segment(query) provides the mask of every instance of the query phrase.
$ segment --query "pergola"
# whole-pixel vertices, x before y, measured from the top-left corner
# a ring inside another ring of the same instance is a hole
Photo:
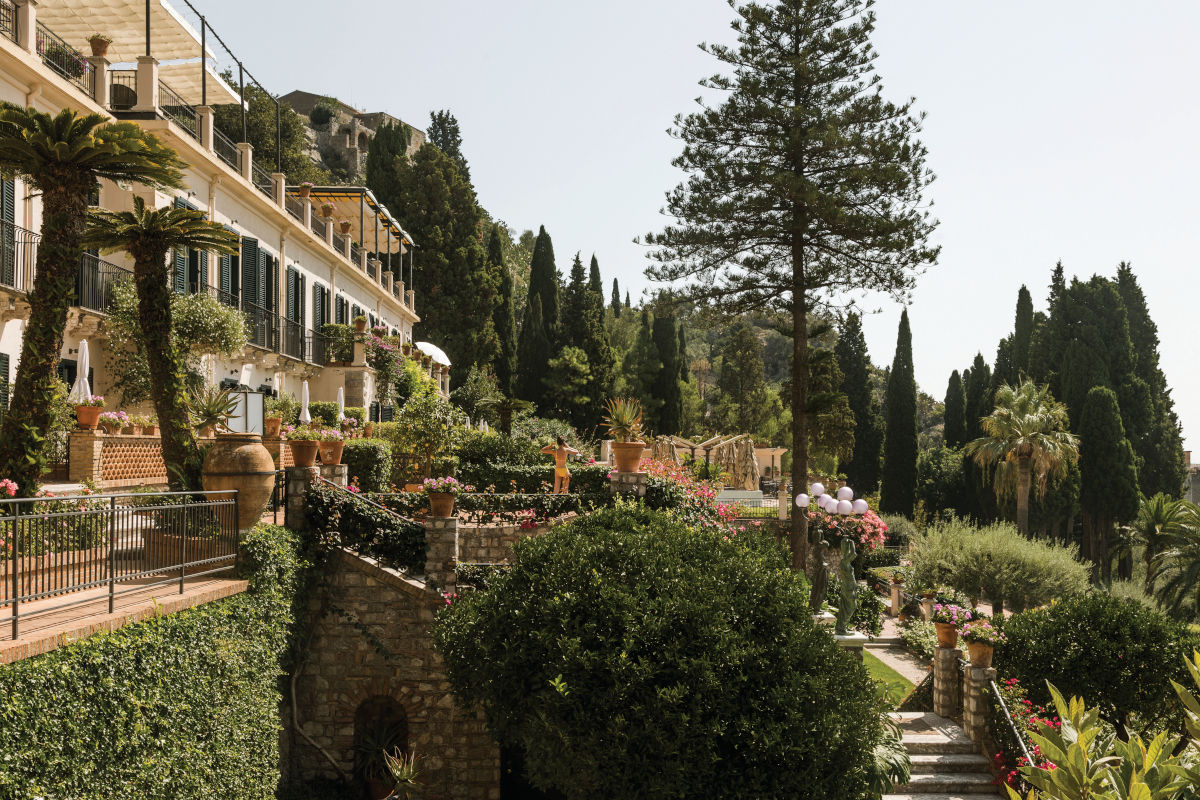
[[[402,276],[405,254],[409,255],[409,280],[406,285],[411,290],[412,283],[413,250],[416,246],[412,238],[369,189],[362,187],[338,186],[312,187],[309,197],[315,208],[327,203],[333,206],[332,218],[351,221],[350,239],[361,247],[375,253],[391,269],[393,265],[392,254],[398,254],[399,268]]]

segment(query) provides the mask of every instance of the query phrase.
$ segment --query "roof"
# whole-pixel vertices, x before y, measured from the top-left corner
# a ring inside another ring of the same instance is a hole
[[[333,217],[351,220],[351,238],[361,246],[367,247],[376,252],[407,252],[407,248],[401,245],[414,245],[413,239],[391,215],[387,208],[377,200],[371,191],[365,187],[326,186],[311,188],[310,197],[315,207],[328,202],[334,206]],[[378,233],[378,248],[376,248],[376,233]]]
[[[416,342],[416,348],[425,354],[429,355],[434,362],[448,367],[452,365],[449,358],[444,351],[435,345],[428,342]]]
[[[147,0],[55,0],[38,4],[37,20],[81,52],[91,53],[88,38],[96,32],[112,38],[108,58],[112,63],[133,63],[146,52],[146,16]],[[199,59],[201,53],[200,34],[177,9],[164,0],[150,0],[151,52],[158,61],[181,59]]]

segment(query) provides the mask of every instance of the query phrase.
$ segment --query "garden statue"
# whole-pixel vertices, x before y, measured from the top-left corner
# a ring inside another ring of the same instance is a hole
[[[569,455],[574,454],[578,455],[579,451],[568,446],[562,436],[557,436],[556,446],[549,446],[542,448],[541,453],[553,455],[555,460],[553,494],[565,494],[569,492],[570,473],[567,467],[567,460]]]
[[[840,600],[836,617],[835,634],[844,636],[848,634],[850,621],[857,609],[857,595],[858,587],[854,572],[853,563],[856,556],[856,547],[854,541],[849,538],[844,538],[841,543],[841,561],[838,567]]]
[[[810,593],[810,609],[815,614],[819,614],[828,588],[828,564],[826,557],[828,546],[827,542],[821,538],[814,546],[813,556],[814,562],[812,581]]]

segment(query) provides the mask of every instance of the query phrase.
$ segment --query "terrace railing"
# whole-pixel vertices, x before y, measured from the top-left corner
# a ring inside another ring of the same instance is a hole
[[[166,84],[160,80],[159,85],[159,109],[163,115],[183,128],[194,138],[198,140],[200,139],[195,108],[183,100],[183,98]]]
[[[83,54],[39,22],[37,25],[36,44],[37,53],[48,67],[75,85],[90,97],[94,97],[96,74],[94,67]]]
[[[285,194],[285,208],[288,214],[298,221],[303,221],[303,204],[300,199],[290,194]]]
[[[269,198],[273,197],[273,191],[274,181],[270,174],[255,161],[252,165],[252,182],[257,189]]]
[[[355,243],[351,241],[350,248],[350,256],[351,260],[356,267],[361,264],[361,248]]]
[[[0,0],[0,34],[9,39],[15,42],[17,41],[16,16],[16,9],[13,3],[8,0]]]
[[[35,272],[37,247],[41,236],[7,222],[0,222],[0,285],[27,293],[32,290]]]
[[[213,148],[218,157],[229,166],[236,171],[240,171],[240,161],[239,152],[234,142],[219,130],[214,127],[213,134]]]
[[[0,607],[9,611],[12,639],[19,638],[22,621],[87,605],[87,615],[107,608],[107,613],[114,613],[118,598],[157,587],[175,585],[182,594],[187,580],[236,571],[239,542],[237,491],[96,495],[66,498],[0,499]]]
[[[310,229],[318,236],[323,239],[327,236],[327,228],[328,222],[317,214],[313,212],[310,222]]]
[[[301,323],[286,319],[280,321],[282,335],[280,353],[299,360],[305,360],[306,339],[304,327]]]
[[[307,336],[306,361],[313,364],[322,366],[328,363],[333,352],[333,344],[328,338],[317,332],[309,330]]]
[[[115,111],[119,111],[132,109],[137,103],[137,74],[135,70],[111,70],[109,74],[110,80],[110,108]]]
[[[108,310],[112,297],[113,288],[119,281],[133,279],[133,273],[129,270],[106,261],[91,253],[83,253],[76,279],[76,291],[73,304],[87,309],[104,312]]]
[[[255,304],[245,303],[243,309],[247,316],[247,320],[251,329],[249,344],[268,350],[278,350],[279,340],[279,320],[278,316]]]

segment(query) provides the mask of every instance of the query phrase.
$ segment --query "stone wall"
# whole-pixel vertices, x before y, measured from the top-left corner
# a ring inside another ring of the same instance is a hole
[[[458,524],[458,551],[457,560],[463,563],[498,563],[511,560],[513,556],[512,548],[515,543],[523,538],[539,535],[546,532],[556,525],[574,518],[574,513],[538,526],[524,529],[519,524],[493,525],[476,525]]]

